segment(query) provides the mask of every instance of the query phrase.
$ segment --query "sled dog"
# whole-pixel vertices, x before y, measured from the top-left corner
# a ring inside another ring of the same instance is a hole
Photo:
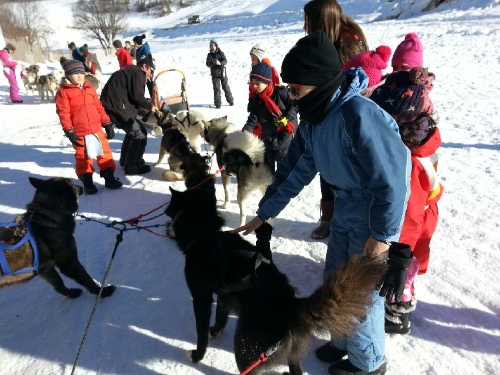
[[[78,259],[76,242],[73,234],[76,226],[74,215],[78,209],[78,197],[83,193],[83,188],[73,184],[70,179],[57,177],[46,180],[29,177],[30,182],[36,190],[33,200],[27,206],[27,211],[14,220],[20,225],[0,228],[0,257],[4,257],[6,267],[0,267],[0,288],[25,282],[37,275],[37,271],[57,292],[69,298],[77,298],[83,290],[75,288],[67,288],[56,268],[64,275],[74,280],[93,294],[98,294],[100,288],[88,273]],[[101,296],[106,297],[111,296],[115,290],[115,286],[110,285],[103,288]],[[14,249],[4,250],[7,246]],[[36,258],[35,254],[38,254],[38,266]],[[25,238],[31,238],[31,240],[24,241]]]
[[[179,248],[185,255],[185,278],[192,296],[197,335],[197,348],[188,352],[188,358],[195,363],[202,360],[206,352],[209,338],[222,334],[230,312],[235,312],[239,316],[234,340],[234,350],[237,366],[240,372],[247,370],[260,359],[263,353],[275,352],[250,372],[254,375],[265,373],[282,364],[288,364],[290,375],[303,375],[300,361],[307,353],[310,340],[317,333],[330,333],[334,338],[348,334],[364,316],[366,309],[371,303],[372,294],[381,283],[386,271],[385,263],[377,257],[355,257],[335,272],[309,297],[299,298],[296,290],[290,283],[286,275],[279,271],[266,252],[263,243],[259,245],[260,235],[267,236],[268,247],[271,230],[266,233],[257,233],[257,246],[252,245],[238,234],[221,231],[224,220],[217,211],[214,191],[194,188],[181,192],[170,188],[172,196],[165,213],[173,219],[167,233],[174,235]],[[214,293],[218,295],[216,311],[215,324],[210,328],[211,307]]]

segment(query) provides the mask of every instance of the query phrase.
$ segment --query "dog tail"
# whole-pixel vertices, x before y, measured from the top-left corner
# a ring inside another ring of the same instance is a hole
[[[300,327],[307,332],[329,333],[334,337],[340,337],[350,333],[356,325],[358,320],[362,320],[365,316],[367,307],[371,304],[373,293],[381,284],[387,270],[387,267],[382,259],[372,256],[355,256],[331,274],[325,282],[310,297],[299,299],[298,313],[296,317],[298,321],[296,327]]]

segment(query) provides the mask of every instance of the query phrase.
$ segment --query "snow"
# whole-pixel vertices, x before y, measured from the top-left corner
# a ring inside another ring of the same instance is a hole
[[[394,49],[407,32],[417,32],[425,47],[425,64],[437,77],[431,96],[437,111],[443,142],[440,152],[439,172],[446,190],[440,204],[440,221],[432,243],[430,270],[417,279],[416,294],[419,303],[413,316],[411,336],[386,336],[388,375],[442,374],[491,375],[500,374],[500,282],[497,271],[500,267],[499,131],[500,33],[498,0],[454,0],[430,12],[421,12],[423,1],[406,2],[352,0],[340,2],[349,14],[361,23],[372,49],[384,43]],[[211,341],[203,362],[193,365],[184,354],[195,347],[196,331],[190,295],[183,274],[184,257],[172,240],[143,231],[126,231],[116,253],[107,281],[119,287],[113,296],[99,302],[74,374],[138,374],[225,375],[238,373],[233,352],[234,317],[222,336]],[[159,70],[175,68],[185,72],[190,106],[213,118],[224,115],[239,128],[245,123],[251,47],[258,42],[267,44],[269,57],[278,70],[285,54],[303,34],[303,0],[214,0],[185,8],[165,18],[149,18],[143,14],[130,13],[128,30],[122,41],[146,32]],[[0,291],[0,375],[70,374],[96,298],[86,291],[76,300],[64,299],[39,277],[21,286]],[[41,102],[36,94],[22,94],[25,104],[10,105],[7,80],[0,74],[0,213],[0,222],[11,222],[34,196],[27,177],[47,178],[60,175],[75,179],[73,151],[64,137],[52,102]],[[145,176],[125,176],[120,167],[117,172],[125,187],[115,192],[105,188],[102,180],[95,174],[99,194],[81,197],[79,213],[100,222],[77,219],[76,235],[81,263],[98,282],[102,281],[113,252],[117,232],[100,223],[137,217],[169,201],[169,186],[183,190],[183,184],[162,182],[161,174],[169,165],[164,163]],[[319,217],[320,180],[316,179],[278,216],[272,241],[275,263],[306,296],[321,283],[327,241],[313,241],[309,236]],[[236,105],[214,110],[211,83],[205,60],[211,38],[217,39],[229,62],[227,70]],[[70,27],[72,1],[49,0],[43,1],[55,32],[51,44],[64,50],[70,38],[79,44],[99,45]],[[328,366],[316,359],[312,350],[302,362],[306,374],[326,374]],[[238,205],[233,202],[223,213],[229,229],[238,226]],[[149,138],[145,160],[152,163],[157,160],[160,138]],[[102,62],[105,81],[118,66],[115,58]],[[124,134],[120,131],[110,143],[117,161]],[[187,27],[187,17],[200,13],[203,23]],[[397,12],[396,6],[405,8],[400,20],[383,20]],[[250,202],[250,212],[255,211],[260,197],[256,192]],[[143,225],[164,224],[168,218],[162,216]],[[223,199],[222,186],[217,178],[217,198]],[[59,69],[57,61],[42,67],[47,70]],[[325,342],[319,338],[312,343],[312,349]],[[76,287],[76,283],[64,277],[67,286]],[[163,235],[161,227],[151,229]],[[237,195],[233,183],[232,200]]]

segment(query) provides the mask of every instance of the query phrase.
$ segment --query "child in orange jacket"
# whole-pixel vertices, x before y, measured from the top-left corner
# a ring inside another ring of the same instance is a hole
[[[105,179],[105,186],[110,189],[119,189],[123,184],[116,178],[114,172],[116,167],[108,141],[114,137],[113,124],[104,109],[94,88],[85,79],[85,69],[82,63],[76,60],[68,60],[63,63],[63,67],[67,81],[62,83],[55,97],[56,110],[65,134],[71,142],[75,150],[76,174],[83,183],[85,192],[90,195],[97,193],[97,189],[93,182],[94,158],[100,170],[100,176]]]
[[[385,325],[386,333],[394,333],[405,334],[410,333],[411,327],[409,318],[410,312],[414,311],[417,303],[414,294],[413,282],[417,274],[423,274],[427,271],[430,251],[430,242],[438,221],[438,211],[437,204],[444,190],[437,174],[437,167],[438,157],[436,152],[441,144],[441,137],[435,121],[432,117],[433,107],[428,95],[430,89],[428,85],[430,75],[425,68],[418,67],[407,71],[399,71],[388,75],[385,83],[374,91],[370,98],[395,118],[400,130],[401,138],[411,152],[412,168],[410,178],[410,195],[400,236],[399,241],[410,246],[414,254],[414,261],[407,271],[407,280],[403,297],[401,303],[386,303]]]

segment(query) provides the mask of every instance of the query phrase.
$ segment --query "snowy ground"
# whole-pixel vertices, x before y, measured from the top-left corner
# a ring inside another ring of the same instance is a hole
[[[450,3],[448,10],[390,21],[367,22],[389,12],[375,4],[370,8],[361,1],[345,1],[344,8],[354,7],[356,19],[367,20],[362,26],[372,49],[383,43],[395,48],[409,31],[417,32],[426,48],[425,63],[437,76],[435,88],[431,94],[437,113],[443,140],[438,168],[446,190],[440,204],[440,221],[433,241],[429,273],[417,279],[418,307],[412,318],[413,328],[411,336],[387,336],[388,375],[433,374],[495,375],[500,373],[500,311],[498,270],[500,266],[500,202],[498,190],[500,183],[500,115],[498,93],[500,78],[500,10],[497,1],[475,1],[457,0]],[[183,276],[184,259],[172,240],[143,231],[128,231],[118,249],[108,280],[119,287],[115,295],[99,304],[76,370],[75,374],[190,374],[225,375],[238,373],[232,352],[233,318],[222,337],[211,341],[205,360],[194,365],[185,358],[185,351],[194,348],[196,335],[190,295]],[[217,23],[165,30],[157,29],[163,24],[179,25],[187,16],[180,15],[173,20],[131,19],[131,36],[144,31],[143,25],[150,25],[148,37],[159,69],[181,68],[186,74],[190,106],[214,118],[224,115],[239,128],[246,121],[247,83],[250,66],[249,49],[257,42],[266,42],[272,63],[279,68],[284,55],[303,34],[300,19],[277,27],[270,21],[260,0],[244,14],[228,11],[242,6],[237,0],[213,3],[210,16],[228,17],[222,26]],[[25,285],[0,291],[0,374],[70,374],[95,298],[86,292],[77,300],[68,300],[55,293],[40,277]],[[3,120],[0,124],[0,222],[10,222],[16,214],[22,213],[35,192],[27,180],[29,176],[44,178],[59,176],[75,178],[73,152],[63,135],[53,103],[40,101],[35,94],[22,95],[25,105],[10,105],[6,80],[0,76],[0,109]],[[305,296],[309,294],[321,283],[326,241],[311,241],[309,236],[319,217],[319,182],[316,178],[277,218],[272,244],[275,261]],[[107,190],[96,173],[98,195],[80,197],[80,213],[105,223],[135,217],[169,201],[168,185],[182,190],[183,184],[161,182],[161,173],[169,166],[165,163],[147,175],[127,177],[120,168],[117,172],[125,186],[118,191]],[[95,279],[101,281],[112,253],[116,232],[99,223],[78,220],[76,234],[81,262]],[[217,39],[229,62],[228,73],[236,105],[214,110],[210,77],[205,62],[210,38]],[[317,360],[312,352],[302,362],[307,374],[327,374],[327,365]],[[157,161],[160,139],[150,137],[145,157],[148,162]],[[238,225],[238,208],[236,202],[223,212],[229,229]],[[284,8],[284,0],[272,4],[280,14],[303,7],[303,1],[289,0],[290,8]],[[124,134],[120,131],[111,144],[116,161]],[[105,79],[119,66],[112,60],[103,64]],[[174,75],[167,74],[162,91],[177,82]],[[260,197],[256,194],[249,203],[254,211]],[[222,188],[218,179],[217,197],[223,199]],[[59,41],[67,41],[63,29],[59,29]],[[164,224],[168,218],[163,216],[152,223]],[[44,2],[56,7],[59,2],[52,0]],[[46,70],[55,69],[57,64],[47,64]],[[324,341],[317,339],[313,348]]]

